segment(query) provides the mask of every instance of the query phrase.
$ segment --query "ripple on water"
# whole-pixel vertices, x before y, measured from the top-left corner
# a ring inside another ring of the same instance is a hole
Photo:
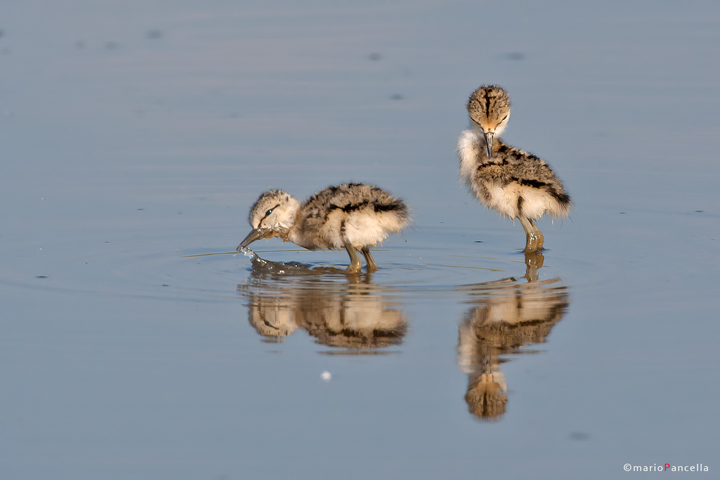
[[[412,299],[458,296],[463,286],[486,283],[512,277],[519,278],[526,274],[522,254],[499,251],[489,241],[481,247],[470,241],[451,240],[463,237],[452,232],[416,228],[403,239],[374,250],[380,269],[375,274],[346,275],[342,270],[348,265],[346,252],[308,251],[291,246],[269,242],[261,246],[284,248],[280,250],[257,250],[267,262],[263,268],[258,268],[260,260],[256,258],[254,269],[250,258],[222,250],[233,243],[221,229],[211,229],[199,235],[193,229],[126,233],[117,232],[77,235],[41,242],[2,245],[7,263],[0,273],[0,282],[7,286],[28,292],[47,290],[72,294],[92,294],[195,301],[219,301],[238,298],[239,286],[250,283],[271,293],[278,288],[333,291],[356,284],[375,285],[371,294]],[[190,241],[203,247],[181,245]]]
[[[282,343],[296,332],[303,332],[328,355],[390,355],[398,353],[412,330],[410,312],[441,297],[460,308],[458,320],[457,365],[467,377],[466,405],[471,414],[481,420],[498,420],[506,413],[508,387],[501,367],[511,356],[536,352],[535,345],[542,344],[570,305],[567,287],[545,267],[543,254],[525,256],[515,253],[494,253],[490,242],[479,249],[476,243],[460,242],[452,246],[433,237],[433,233],[416,229],[408,242],[378,249],[375,257],[382,268],[376,273],[344,274],[346,252],[313,252],[291,248],[250,252],[240,255],[217,248],[175,247],[179,238],[190,238],[199,245],[220,244],[218,231],[203,232],[202,238],[190,231],[135,234],[87,235],[33,244],[4,245],[4,257],[12,260],[0,274],[0,283],[31,295],[51,291],[79,296],[100,295],[194,302],[242,301],[249,325],[257,334],[260,341],[271,344]]]

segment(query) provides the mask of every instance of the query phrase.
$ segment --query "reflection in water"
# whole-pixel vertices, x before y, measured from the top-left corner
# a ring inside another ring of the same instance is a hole
[[[250,280],[238,286],[238,290],[247,300],[249,322],[266,341],[279,342],[298,329],[303,329],[323,345],[348,349],[342,353],[365,354],[382,353],[376,349],[400,344],[407,331],[406,315],[390,297],[391,289],[371,283],[371,274],[346,275],[342,270],[327,268],[313,268],[300,264],[282,264],[263,260],[263,264],[254,262]]]
[[[543,343],[555,324],[561,320],[569,304],[567,289],[558,278],[538,282],[537,270],[543,266],[543,255],[539,252],[526,253],[526,282],[520,283],[513,278],[461,287],[471,296],[470,302],[473,306],[465,315],[459,327],[458,354],[458,363],[463,372],[469,375],[467,392],[465,397],[470,413],[483,420],[498,420],[505,414],[507,403],[507,386],[499,365],[509,360],[505,357],[510,354],[537,353],[523,348],[528,345]]]

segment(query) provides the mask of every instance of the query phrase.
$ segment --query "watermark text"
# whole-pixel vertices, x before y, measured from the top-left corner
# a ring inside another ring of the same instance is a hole
[[[627,472],[709,472],[709,466],[701,464],[689,465],[673,465],[668,463],[648,465],[633,465],[627,462],[622,468]]]

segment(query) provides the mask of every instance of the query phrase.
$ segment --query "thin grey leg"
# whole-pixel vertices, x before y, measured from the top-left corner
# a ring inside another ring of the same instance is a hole
[[[535,230],[536,246],[536,250],[538,251],[543,251],[544,237],[543,235],[535,223],[533,221],[532,225],[533,224]]]
[[[543,249],[544,237],[538,228],[532,220],[520,215],[519,219],[526,233],[526,243],[525,252],[533,252]]]
[[[345,239],[344,245],[351,259],[351,263],[346,270],[346,273],[359,273],[361,269],[362,264],[360,259],[355,248]]]
[[[365,258],[366,262],[366,269],[368,273],[372,273],[377,271],[378,269],[377,265],[374,260],[370,252],[369,246],[366,246],[361,249],[361,251]]]

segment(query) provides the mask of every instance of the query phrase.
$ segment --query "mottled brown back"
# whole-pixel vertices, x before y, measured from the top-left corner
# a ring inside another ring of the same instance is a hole
[[[347,214],[363,210],[368,210],[376,214],[383,213],[393,214],[399,223],[406,224],[410,219],[407,205],[400,199],[395,197],[388,192],[375,186],[355,183],[347,183],[336,186],[331,186],[321,190],[304,202],[301,208],[302,218],[297,219],[297,227],[304,232],[319,232],[322,228],[330,215],[336,211],[341,211]]]

